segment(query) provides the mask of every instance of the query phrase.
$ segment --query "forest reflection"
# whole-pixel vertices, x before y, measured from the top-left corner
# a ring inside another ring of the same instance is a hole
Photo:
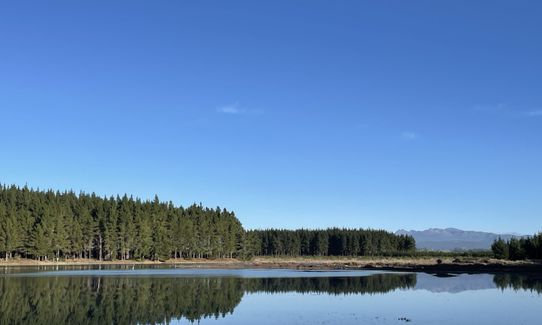
[[[542,294],[542,274],[531,274],[509,273],[502,273],[498,274],[495,274],[493,280],[496,286],[502,290],[507,289],[511,289],[517,291],[522,290],[526,290]]]
[[[208,317],[217,318],[233,313],[245,293],[280,293],[289,292],[339,294],[369,294],[384,293],[400,288],[412,288],[416,283],[416,274],[379,274],[362,277],[279,278],[200,277],[175,278],[149,277],[0,277],[0,324],[142,324],[169,323],[172,319],[183,318],[193,321]]]
[[[210,277],[84,277],[76,276],[34,277],[0,276],[0,324],[145,324],[168,323],[173,319],[184,318],[194,322],[203,318],[220,318],[232,313],[243,297],[245,293],[263,293],[270,294],[291,292],[302,293],[316,293],[337,295],[360,294],[378,294],[390,292],[399,289],[412,289],[416,286],[417,274],[393,274],[387,273],[356,277],[308,277],[274,278]],[[542,279],[519,275],[499,274],[494,276],[494,283],[499,288],[529,289],[541,292]]]

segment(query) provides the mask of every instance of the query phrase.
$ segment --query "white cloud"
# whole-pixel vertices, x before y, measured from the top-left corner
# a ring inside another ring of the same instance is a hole
[[[419,137],[417,133],[410,131],[403,131],[401,135],[401,139],[402,139],[406,141],[412,141],[418,139]]]
[[[260,115],[264,113],[264,109],[247,109],[240,107],[239,103],[235,101],[235,103],[217,108],[217,112],[224,114],[237,115]]]
[[[238,103],[236,101],[236,103],[228,105],[223,106],[218,108],[217,111],[221,113],[228,114],[238,114],[242,112],[239,107]]]

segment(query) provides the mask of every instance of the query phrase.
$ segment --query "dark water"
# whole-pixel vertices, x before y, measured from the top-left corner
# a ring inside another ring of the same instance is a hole
[[[153,324],[158,323],[183,324],[194,322],[201,324],[464,324],[542,324],[542,274],[488,274],[436,276],[422,273],[399,273],[364,271],[313,272],[289,270],[229,270],[183,269],[156,267],[143,269],[130,267],[99,269],[74,267],[61,269],[43,268],[0,269],[0,324]]]

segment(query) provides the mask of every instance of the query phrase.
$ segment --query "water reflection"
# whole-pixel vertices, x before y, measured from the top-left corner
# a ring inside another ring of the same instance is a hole
[[[496,286],[502,290],[508,289],[519,290],[527,290],[538,293],[538,294],[542,294],[542,274],[525,274],[505,273],[500,274],[496,274],[493,279]]]
[[[465,278],[439,278],[428,275],[386,273],[361,276],[347,276],[343,273],[338,273],[334,276],[323,276],[319,274],[291,277],[256,277],[252,276],[165,277],[85,276],[18,276],[13,274],[0,276],[0,324],[139,324],[168,323],[173,319],[183,318],[194,321],[204,318],[220,318],[232,313],[245,294],[264,293],[269,294],[293,292],[298,293],[317,293],[337,295],[369,295],[386,293],[400,289],[425,289],[435,292],[457,292],[462,289],[453,284],[450,291],[450,281],[464,282]],[[486,275],[476,278],[483,283],[483,287],[487,286],[487,277],[493,277],[492,288],[500,288],[529,289],[541,293],[541,279],[536,277],[506,274]],[[482,288],[472,284],[466,290],[474,290]]]
[[[387,292],[399,288],[412,288],[416,282],[416,274],[381,274],[365,277],[263,278],[217,277],[175,277],[171,278],[133,277],[0,277],[0,324],[108,324],[167,323],[173,318],[185,318],[192,321],[209,317],[222,317],[233,312],[234,308],[239,304],[245,292],[253,293],[257,292],[276,293],[287,292],[345,294],[370,294]]]
[[[434,276],[430,274],[421,273],[417,275],[417,284],[415,289],[424,290],[434,293],[460,293],[466,291],[493,289],[496,287],[494,281],[494,274],[463,274],[449,275],[443,278],[442,275]]]

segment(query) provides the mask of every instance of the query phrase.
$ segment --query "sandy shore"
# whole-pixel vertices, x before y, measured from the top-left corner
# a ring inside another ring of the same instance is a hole
[[[288,258],[284,257],[257,257],[247,261],[232,259],[174,259],[162,262],[145,260],[146,261],[105,261],[80,259],[57,261],[39,261],[27,259],[12,259],[8,261],[0,260],[0,267],[54,266],[115,265],[173,265],[177,267],[218,268],[273,268],[315,270],[356,270],[363,269],[409,271],[430,272],[542,272],[542,263],[529,261],[506,261],[494,259],[480,258],[374,258],[364,257],[360,258],[338,257],[329,258],[307,257]]]

